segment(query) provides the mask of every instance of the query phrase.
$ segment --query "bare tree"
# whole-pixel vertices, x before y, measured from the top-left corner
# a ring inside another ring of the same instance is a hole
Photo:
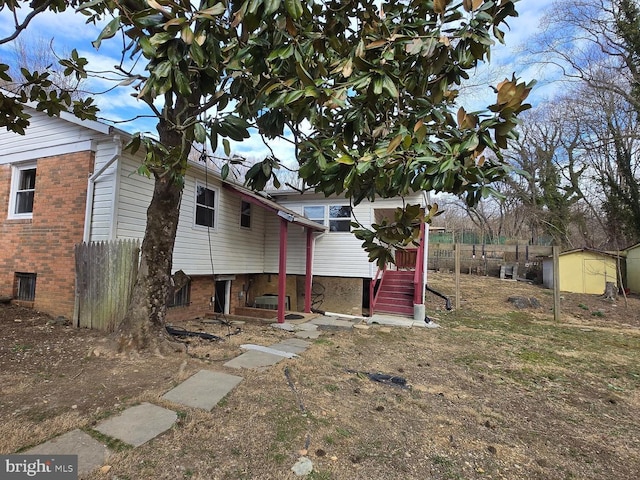
[[[41,36],[33,35],[29,32],[18,37],[11,44],[13,56],[10,62],[9,74],[12,78],[12,82],[3,82],[3,88],[12,91],[29,82],[24,73],[35,72],[48,72],[51,84],[44,88],[47,92],[60,91],[68,91],[73,100],[79,100],[84,96],[83,85],[87,81],[80,77],[65,75],[63,66],[59,63],[62,58],[67,58],[71,55],[69,51],[56,52],[53,39],[47,39]]]

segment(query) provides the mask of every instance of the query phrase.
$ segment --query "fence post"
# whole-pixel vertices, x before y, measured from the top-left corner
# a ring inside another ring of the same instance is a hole
[[[455,309],[459,311],[460,305],[460,244],[456,243],[454,246],[454,259],[455,281]]]
[[[554,321],[559,322],[560,320],[560,290],[559,267],[559,246],[552,246],[553,262],[553,281],[554,317]]]

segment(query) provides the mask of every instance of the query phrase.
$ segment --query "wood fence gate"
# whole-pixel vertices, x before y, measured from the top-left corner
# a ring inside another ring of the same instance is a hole
[[[108,332],[113,332],[120,321],[124,318],[138,270],[140,245],[138,240],[119,240],[108,242],[101,242],[83,243],[75,245],[76,296],[74,314],[74,326],[96,329]]]

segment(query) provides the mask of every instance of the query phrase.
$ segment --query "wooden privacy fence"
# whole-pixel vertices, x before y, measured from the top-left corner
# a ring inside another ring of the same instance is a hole
[[[119,322],[124,318],[138,270],[140,245],[138,240],[116,240],[118,241],[84,243],[75,245],[76,297],[74,319],[74,326],[96,329],[108,332],[114,331]]]

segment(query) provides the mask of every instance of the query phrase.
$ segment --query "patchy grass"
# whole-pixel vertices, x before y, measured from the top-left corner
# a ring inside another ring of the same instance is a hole
[[[564,296],[562,322],[553,322],[550,294],[531,285],[462,275],[462,308],[456,312],[437,312],[439,329],[392,329],[388,333],[375,326],[367,330],[326,332],[301,355],[264,370],[234,372],[244,380],[210,412],[184,407],[178,411],[179,426],[137,448],[110,443],[115,452],[108,461],[112,468],[108,475],[95,472],[85,480],[146,479],[227,479],[294,480],[291,467],[301,455],[309,456],[315,468],[307,479],[349,480],[354,479],[415,479],[602,480],[635,478],[640,460],[640,323],[636,324],[640,302],[614,306],[593,298]],[[143,400],[160,404],[163,392],[201,368],[229,372],[222,363],[240,353],[240,343],[274,344],[290,334],[261,325],[246,325],[241,334],[213,344],[195,341],[189,347],[195,357],[120,359],[85,354],[100,345],[100,338],[83,331],[46,329],[36,341],[33,329],[20,336],[14,323],[0,346],[0,372],[3,390],[0,412],[6,420],[0,427],[1,453],[12,453],[74,428],[89,430],[97,422]],[[351,372],[383,372],[406,378],[409,390],[373,382],[365,375]],[[538,310],[517,310],[505,300],[512,295],[535,296],[544,305]],[[431,286],[451,296],[452,277],[431,275]],[[25,351],[11,351],[14,344],[35,346]],[[215,326],[196,324],[216,334]],[[287,382],[286,367],[295,389]],[[603,318],[590,315],[601,310]]]

